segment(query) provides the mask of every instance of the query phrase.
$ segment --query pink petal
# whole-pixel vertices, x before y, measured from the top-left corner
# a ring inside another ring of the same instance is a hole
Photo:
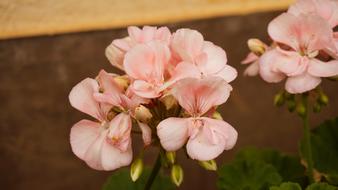
[[[109,129],[108,138],[113,140],[111,141],[112,145],[124,152],[126,151],[128,147],[131,142],[131,136],[132,123],[131,119],[129,115],[125,113],[120,113],[111,120],[109,124]]]
[[[101,132],[99,136],[94,142],[88,149],[85,155],[84,160],[91,168],[98,170],[113,170],[130,164],[132,157],[131,145],[129,143],[127,150],[123,152],[121,151],[117,148],[112,145],[106,135],[107,135],[107,130]]]
[[[259,72],[261,76],[263,79],[264,80],[271,83],[276,83],[282,81],[285,77],[285,75],[283,73],[279,72],[275,69],[275,65],[280,62],[282,63],[280,64],[287,63],[289,62],[288,57],[283,56],[275,49],[273,49],[266,52],[260,57],[259,66]]]
[[[130,37],[124,37],[126,38],[118,39],[113,40],[112,45],[113,45],[119,49],[123,52],[125,53],[125,52],[129,51],[132,47],[136,45],[136,41],[135,43]]]
[[[169,45],[171,38],[171,34],[170,30],[166,27],[162,27],[158,28],[155,34],[155,39],[159,40],[163,42],[164,42]]]
[[[278,42],[288,45],[294,49],[294,50],[301,51],[306,47],[307,52],[310,52],[327,48],[334,48],[333,39],[333,34],[331,28],[325,20],[320,17],[316,15],[303,15],[295,16],[289,13],[284,13],[279,16],[270,22],[268,29],[269,34],[272,39]]]
[[[296,76],[303,73],[306,69],[309,62],[309,58],[308,57],[299,55],[297,52],[291,51],[287,51],[283,50],[278,47],[274,50],[274,58],[276,59],[274,64],[272,68],[273,71],[283,73],[288,76]]]
[[[192,159],[196,159],[201,161],[205,161],[214,159],[221,154],[224,150],[228,150],[232,148],[235,144],[237,140],[237,133],[235,129],[226,122],[220,120],[216,120],[208,118],[201,118],[204,124],[199,132],[195,138],[189,138],[187,145],[187,153]]]
[[[201,59],[196,59],[196,63],[201,72],[205,73],[206,75],[216,73],[223,69],[227,62],[227,57],[225,51],[221,48],[217,46],[210,42],[204,42],[202,52],[205,56]]]
[[[106,48],[105,53],[105,54],[111,64],[117,68],[123,70],[123,63],[124,53],[113,45],[110,45]]]
[[[93,96],[95,92],[96,93],[99,92],[99,88],[98,84],[95,80],[90,78],[86,78],[79,83],[75,86],[74,86],[69,95],[69,100],[71,105],[75,108],[97,119],[102,120],[104,119],[103,114],[102,114],[97,101],[96,102]]]
[[[144,81],[142,80],[136,80],[132,83],[131,88],[131,90],[137,95],[144,98],[155,98],[160,96],[159,88],[158,88],[152,84]]]
[[[249,64],[254,62],[258,60],[259,58],[257,55],[251,52],[250,52],[245,59],[241,61],[241,64]]]
[[[251,64],[245,69],[244,74],[246,76],[255,76],[259,74],[259,62],[257,61]]]
[[[168,63],[170,58],[170,53],[169,48],[162,43],[158,42],[149,42],[149,43],[137,45],[132,49],[125,55],[124,66],[126,72],[131,78],[147,81],[153,83],[160,83],[164,80],[164,76],[165,67]]]
[[[174,52],[177,54],[185,61],[193,62],[193,61],[201,52],[204,42],[203,36],[197,31],[196,30],[186,29],[179,29],[174,34],[173,33],[171,46]]]
[[[321,80],[319,77],[315,77],[305,73],[305,74],[293,77],[289,77],[286,82],[285,87],[285,88],[289,93],[294,94],[303,93],[311,90],[315,88],[320,84]]]
[[[169,80],[173,83],[181,79],[190,77],[191,78],[200,78],[201,76],[201,74],[197,67],[193,63],[187,62],[180,62],[175,68],[172,75],[172,78]]]
[[[96,78],[99,84],[100,88],[102,88],[103,91],[112,94],[114,93],[121,94],[123,90],[115,81],[114,78],[116,75],[107,73],[106,71],[102,70],[101,70]]]
[[[85,159],[85,154],[89,148],[100,135],[101,131],[100,129],[101,127],[100,123],[87,120],[82,120],[77,123],[71,128],[70,137],[70,142],[72,150],[75,155],[81,159]]]
[[[137,27],[133,26],[129,27],[128,26],[128,31],[130,38],[134,41],[138,43],[146,43],[148,42],[157,40],[163,42],[167,44],[169,44],[171,36],[171,34],[168,28],[166,27],[161,27],[157,29],[157,27],[145,26],[142,29],[142,30]]]
[[[190,120],[186,118],[175,118],[171,117],[161,121],[157,127],[157,134],[160,140],[162,146],[165,150],[170,151],[175,151],[181,148],[186,142],[188,138],[188,129]]]
[[[310,62],[308,70],[308,73],[314,76],[319,77],[329,77],[333,76],[338,75],[338,60],[333,60],[328,62],[324,62],[317,59],[312,59]]]
[[[150,145],[152,140],[152,133],[151,129],[147,124],[140,122],[138,122],[138,124],[142,132],[142,138],[145,145],[146,146]]]
[[[220,77],[209,77],[201,79],[186,78],[179,81],[173,86],[172,92],[173,96],[177,99],[179,103],[189,114],[194,115],[202,115],[214,106],[216,106],[224,103],[228,98],[232,89],[230,85]]]
[[[100,123],[94,122],[87,120],[81,120],[72,127],[70,135],[70,141],[72,150],[76,156],[83,160],[92,168],[98,170],[113,170],[123,166],[129,165],[132,159],[131,142],[126,151],[122,152],[118,149],[109,143],[109,139],[107,139],[107,134],[108,130],[104,130]]]
[[[122,167],[130,165],[130,164],[132,160],[133,154],[131,146],[131,143],[129,143],[129,144],[126,151],[124,152],[113,146],[107,140],[103,142],[101,150],[101,161],[102,169],[108,171],[114,170],[119,168]]]
[[[128,33],[131,39],[137,42],[141,40],[142,36],[142,30],[135,26],[130,26],[128,28],[127,27]]]
[[[288,12],[297,16],[303,14],[316,14],[320,16],[328,22],[333,29],[338,23],[338,2],[335,0],[299,0],[294,4],[289,7]]]
[[[236,69],[229,65],[225,65],[220,71],[214,74],[214,76],[218,76],[222,78],[227,82],[229,83],[233,81],[237,76],[237,74],[238,74]]]

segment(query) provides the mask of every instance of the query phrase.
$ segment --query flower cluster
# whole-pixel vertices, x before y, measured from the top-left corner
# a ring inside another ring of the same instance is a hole
[[[166,151],[176,151],[185,146],[189,157],[201,161],[208,161],[217,157],[225,150],[229,150],[235,145],[237,138],[237,132],[233,127],[219,117],[215,120],[216,107],[226,102],[232,89],[229,83],[236,78],[237,74],[236,70],[227,64],[227,58],[224,50],[210,42],[204,40],[202,35],[198,31],[187,29],[180,29],[172,34],[167,27],[158,28],[146,26],[141,29],[136,27],[128,27],[128,37],[114,40],[106,49],[106,55],[112,65],[124,71],[125,75],[112,74],[102,70],[95,79],[87,78],[82,81],[71,90],[69,97],[70,102],[73,107],[93,117],[96,121],[86,120],[81,120],[72,127],[70,135],[71,147],[76,156],[83,160],[92,168],[99,170],[113,170],[130,164],[133,160],[132,139],[132,134],[142,134],[145,148],[151,145],[159,145]]]
[[[298,94],[306,92],[316,88],[321,82],[321,78],[326,77],[333,77],[338,75],[338,33],[333,30],[338,24],[338,1],[334,0],[298,0],[296,3],[290,6],[286,13],[283,13],[269,23],[268,28],[269,35],[273,41],[270,47],[257,39],[250,39],[248,42],[249,47],[252,51],[242,63],[251,65],[246,69],[245,74],[251,76],[259,74],[265,81],[272,83],[277,83],[287,78],[285,88],[288,93],[294,94]]]

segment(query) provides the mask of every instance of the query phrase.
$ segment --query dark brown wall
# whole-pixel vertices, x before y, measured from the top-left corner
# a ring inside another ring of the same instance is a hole
[[[0,189],[13,190],[47,189],[52,190],[79,189],[84,190],[99,189],[110,172],[95,171],[89,168],[72,154],[69,143],[69,130],[72,125],[85,116],[74,109],[70,106],[67,97],[70,90],[75,84],[87,76],[94,77],[101,68],[111,71],[115,71],[109,64],[104,55],[104,49],[112,40],[126,35],[126,29],[83,33],[44,37],[30,38],[4,41],[0,41],[0,173]],[[174,24],[168,24],[173,31],[179,28],[186,27],[199,30],[207,39],[224,48],[228,53],[229,64],[237,68],[240,74],[233,84],[234,90],[229,101],[222,108],[222,113],[226,121],[232,124],[239,132],[239,140],[234,150],[224,153],[218,162],[230,160],[235,152],[241,147],[251,145],[276,148],[288,152],[297,152],[297,141],[301,136],[301,124],[299,120],[294,114],[290,114],[284,109],[278,109],[272,105],[272,97],[283,85],[270,85],[257,78],[249,78],[241,76],[244,68],[239,63],[247,54],[246,40],[251,37],[258,37],[267,41],[266,27],[268,22],[279,13],[262,13],[253,15],[228,17]],[[198,190],[215,189],[216,174],[205,171],[192,162],[180,155],[180,161],[183,165],[186,175],[184,183],[180,189],[194,189]],[[338,115],[337,83],[324,82],[324,88],[331,99],[330,105],[320,114],[313,116],[313,124],[318,124],[321,120]]]

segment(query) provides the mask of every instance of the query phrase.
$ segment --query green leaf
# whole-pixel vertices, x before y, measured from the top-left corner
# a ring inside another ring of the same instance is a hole
[[[338,187],[332,186],[326,183],[315,183],[311,185],[306,188],[306,190],[338,190]]]
[[[279,186],[274,186],[269,188],[271,189],[268,190],[302,190],[299,184],[291,182],[287,182],[283,183]]]
[[[331,184],[338,185],[338,118],[334,118],[336,119],[326,121],[311,131],[311,137],[310,135],[311,142],[312,156],[315,170],[319,173],[321,177]],[[300,153],[306,162],[305,142],[303,138],[300,145]]]
[[[145,168],[142,174],[139,179],[135,182],[131,181],[130,174],[128,169],[121,169],[117,171],[114,172],[107,180],[102,189],[103,190],[143,190],[148,178],[150,174],[151,173],[149,168]],[[175,186],[171,182],[169,177],[161,175],[158,175],[155,180],[153,185],[151,189],[154,190],[174,190]]]
[[[278,172],[281,177],[282,177],[283,181],[294,182],[300,183],[303,186],[305,183],[306,178],[304,174],[305,172],[305,168],[301,165],[300,158],[294,156],[283,154],[275,150],[266,149],[264,150],[260,150],[256,148],[250,147],[251,148],[242,149],[244,150],[240,151],[236,157],[236,159],[251,160],[258,160],[268,164],[271,164]]]
[[[282,180],[281,176],[279,175],[277,171],[272,165],[261,162],[254,160],[237,160],[232,163],[228,165],[223,166],[219,171],[219,175],[218,188],[225,190],[263,190],[267,188],[272,185],[278,185]]]

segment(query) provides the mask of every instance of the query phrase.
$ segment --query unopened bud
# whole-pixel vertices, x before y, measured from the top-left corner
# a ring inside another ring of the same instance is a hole
[[[318,101],[321,105],[327,105],[329,101],[328,97],[322,92],[321,92],[319,96]]]
[[[121,76],[118,76],[114,77],[114,80],[121,88],[126,89],[128,88],[129,84],[129,80],[127,76],[125,75]]]
[[[199,165],[203,167],[204,169],[212,171],[216,171],[217,169],[217,162],[216,164],[215,160],[210,160],[208,161],[199,161]]]
[[[213,119],[219,120],[223,120],[223,119],[220,113],[216,111],[215,111],[212,116]]]
[[[299,116],[304,117],[306,113],[306,107],[303,102],[299,103],[298,102],[296,109],[297,112]]]
[[[321,111],[321,105],[317,102],[315,102],[313,106],[313,112],[318,113]]]
[[[173,97],[175,96],[170,95],[167,95],[163,96],[160,100],[165,106],[168,111],[170,109],[177,105],[177,100]]]
[[[130,175],[133,182],[134,182],[141,176],[143,169],[143,163],[142,159],[139,158],[137,159],[132,163],[130,171]]]
[[[279,93],[275,95],[274,100],[274,105],[279,107],[283,105],[285,102],[284,93]]]
[[[248,46],[251,51],[257,55],[262,55],[265,51],[265,44],[261,41],[258,39],[249,39],[247,42]]]
[[[139,121],[143,122],[144,123],[148,123],[149,121],[152,117],[152,115],[149,109],[142,105],[138,106],[135,110],[135,118]]]
[[[176,157],[176,153],[171,151],[170,152],[166,152],[166,157],[170,164],[174,164],[175,162]]]
[[[183,168],[182,170],[181,166],[177,165],[173,165],[171,169],[171,179],[173,183],[177,186],[180,186],[183,181],[184,174],[183,173]]]
[[[293,112],[296,108],[296,104],[294,100],[288,100],[287,103],[287,107],[289,111],[289,112]]]

